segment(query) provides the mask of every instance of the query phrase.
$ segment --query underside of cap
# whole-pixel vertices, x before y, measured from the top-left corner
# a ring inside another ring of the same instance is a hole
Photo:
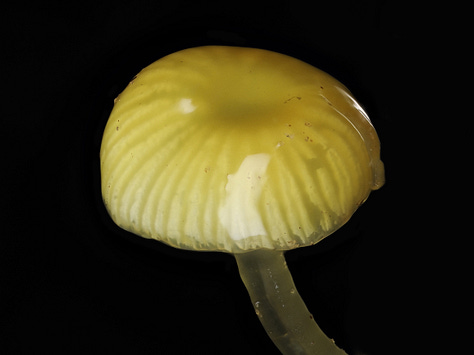
[[[378,188],[383,182],[383,166],[380,161],[378,137],[367,116],[344,86],[324,72],[293,58],[276,53],[257,49],[229,47],[198,47],[174,53],[155,62],[141,72],[117,99],[104,132],[101,150],[102,195],[111,218],[121,227],[142,237],[156,239],[178,248],[197,250],[214,250],[236,253],[261,248],[286,250],[314,244],[343,225],[374,188]]]

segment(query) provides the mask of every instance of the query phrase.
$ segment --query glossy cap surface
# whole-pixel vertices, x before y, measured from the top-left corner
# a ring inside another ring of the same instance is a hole
[[[156,239],[179,248],[236,252],[260,248],[284,250],[314,244],[344,224],[373,189],[380,188],[384,179],[383,165],[379,158],[379,140],[370,120],[345,87],[329,75],[299,60],[270,51],[248,48],[209,46],[188,49],[168,55],[142,70],[117,99],[104,132],[100,155],[103,199],[110,216],[121,227],[142,237]]]

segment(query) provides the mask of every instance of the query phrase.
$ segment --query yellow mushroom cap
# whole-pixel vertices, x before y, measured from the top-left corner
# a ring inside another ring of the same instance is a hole
[[[314,244],[343,225],[374,188],[379,188],[384,182],[383,165],[379,158],[380,146],[377,135],[368,117],[345,86],[327,74],[297,59],[271,51],[249,48],[209,46],[183,50],[164,57],[143,69],[117,98],[104,132],[100,154],[103,199],[110,216],[122,228],[143,237],[156,239],[178,248],[236,253],[261,248],[285,250]]]

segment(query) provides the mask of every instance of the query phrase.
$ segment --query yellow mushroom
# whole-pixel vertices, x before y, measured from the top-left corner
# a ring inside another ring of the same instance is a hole
[[[181,249],[228,252],[235,255],[240,272],[261,322],[276,345],[285,354],[344,354],[335,344],[322,333],[295,288],[284,258],[284,251],[299,247],[313,245],[342,226],[366,199],[371,191],[384,185],[384,173],[378,137],[368,117],[345,86],[327,74],[297,59],[270,51],[250,48],[208,46],[183,50],[164,57],[143,69],[117,98],[104,132],[100,154],[103,200],[112,219],[122,228],[143,237],[155,239]]]

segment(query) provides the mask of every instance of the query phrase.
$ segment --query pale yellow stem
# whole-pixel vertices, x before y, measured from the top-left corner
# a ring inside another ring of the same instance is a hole
[[[305,354],[330,355],[341,355],[346,353],[335,345],[336,344],[323,333],[306,307],[295,286],[284,257],[283,251],[258,250],[240,254],[235,254],[241,277],[248,291],[256,312],[267,333],[278,348],[284,355]]]

